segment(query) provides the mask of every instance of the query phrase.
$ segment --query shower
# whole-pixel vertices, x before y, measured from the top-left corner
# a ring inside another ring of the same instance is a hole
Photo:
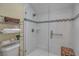
[[[75,8],[79,6],[79,4],[65,3],[28,3],[30,4],[26,4],[25,13],[26,11],[24,21],[24,49],[27,51],[23,53],[27,56],[61,56],[61,48],[64,47],[69,48],[74,50],[76,55],[77,55],[79,54],[75,52],[78,52],[78,46],[75,44],[78,44],[77,40],[78,41],[77,37],[78,39],[78,28],[77,24],[79,21],[77,20],[79,16],[78,12],[77,14],[78,10],[79,9]]]

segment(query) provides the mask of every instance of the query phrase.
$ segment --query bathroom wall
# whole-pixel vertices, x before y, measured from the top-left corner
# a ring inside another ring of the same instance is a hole
[[[24,34],[25,38],[24,36],[25,42],[25,48],[27,51],[27,55],[30,51],[31,52],[36,49],[37,45],[36,42],[37,44],[36,39],[36,33],[35,28],[36,30],[36,24],[30,22],[26,22],[25,20],[24,24],[25,24],[24,28],[25,26],[24,30],[25,29],[24,31],[26,31],[25,36]],[[32,29],[34,29],[34,32],[32,32]]]
[[[36,34],[37,36],[36,31],[36,23],[25,21],[24,22],[24,39],[25,45],[24,43],[25,47],[26,50],[25,55],[27,51],[27,55],[30,51],[31,52],[36,49],[37,45],[36,42],[37,44],[36,36],[37,38]],[[31,20],[36,20],[33,16],[34,12],[30,5],[28,4],[26,4],[25,12],[26,14],[25,13],[25,18]],[[34,29],[34,32],[32,32],[32,29]]]
[[[24,15],[24,9],[25,11],[24,6],[25,8],[24,4],[11,3],[0,3],[0,15],[14,18],[20,19],[20,27],[22,31],[20,32],[21,36],[20,41],[20,55],[23,55],[23,27],[22,23],[23,25]],[[6,27],[8,27],[7,24]],[[10,36],[9,35],[9,37],[10,37]],[[1,38],[1,37],[0,36],[0,38]]]
[[[61,50],[60,52],[60,50],[61,46],[70,47],[71,47],[71,29],[72,31],[71,27],[71,23],[73,23],[68,21],[66,22],[58,22],[60,23],[57,22],[53,23],[49,23],[49,26],[48,23],[44,23],[38,24],[39,26],[40,32],[39,30],[38,37],[38,48],[42,48],[43,49],[48,50],[48,45],[49,43],[49,48],[50,52],[54,53],[55,54],[60,55]],[[55,11],[55,8],[53,12],[50,6],[49,13],[45,14],[38,15],[38,17],[37,17],[39,21],[52,20],[61,19],[65,19],[70,18],[68,19],[72,18],[72,10],[73,12],[72,8],[73,10],[72,6],[69,6],[66,8],[61,9],[63,8],[60,9],[57,9]],[[53,30],[55,34],[56,33],[63,34],[63,36],[59,37],[53,37],[55,38],[51,40],[50,37],[50,31]],[[49,38],[49,42],[48,44],[48,40]],[[59,8],[59,6],[57,7]]]
[[[72,28],[72,37],[73,41],[72,42],[72,46],[75,51],[76,55],[78,55],[79,57],[79,17],[73,21]],[[73,16],[77,16],[75,15],[79,14],[79,4],[77,3],[78,4],[74,4],[74,7]]]
[[[35,13],[30,4],[26,3],[28,4],[25,4],[25,16],[23,16],[27,19],[34,20],[36,20],[36,17],[33,17],[33,13],[34,15]]]
[[[19,4],[15,3],[14,4],[10,3],[0,3],[0,15],[5,16],[11,17],[14,18],[20,18],[18,19],[23,18],[23,15],[22,17],[24,10],[23,12],[24,8],[24,5],[23,4]],[[21,19],[21,20],[22,20],[23,19]]]

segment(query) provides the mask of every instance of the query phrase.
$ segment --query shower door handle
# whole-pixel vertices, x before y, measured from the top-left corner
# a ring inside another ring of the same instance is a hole
[[[50,38],[53,39],[53,30],[51,30],[50,33]]]

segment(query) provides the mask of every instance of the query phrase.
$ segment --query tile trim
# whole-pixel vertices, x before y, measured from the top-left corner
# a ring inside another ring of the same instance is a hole
[[[74,18],[68,19],[70,18],[64,19],[59,19],[46,21],[37,21],[24,18],[25,21],[36,23],[48,23],[57,22],[61,22],[72,21],[76,20],[79,16],[79,14],[77,14]]]
[[[62,19],[56,20],[44,21],[36,21],[28,19],[23,19],[26,21],[36,23],[46,23],[57,22],[63,22],[68,21],[72,21],[72,19]]]
[[[33,22],[34,23],[38,23],[38,21],[36,21],[24,18],[24,21]]]

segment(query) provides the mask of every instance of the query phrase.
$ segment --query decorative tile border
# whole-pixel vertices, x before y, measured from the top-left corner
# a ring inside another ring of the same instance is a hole
[[[79,14],[78,14],[73,18],[71,19],[73,20],[77,20],[75,19],[79,18]]]
[[[57,22],[63,22],[68,21],[72,21],[76,20],[79,16],[79,14],[77,14],[74,18],[68,19],[59,19],[55,20],[43,21],[37,21],[24,18],[25,21],[36,23],[46,23]]]
[[[35,20],[23,19],[26,21],[36,23],[46,23],[57,22],[63,22],[68,21],[72,21],[78,17],[74,17],[76,18],[68,19],[62,19],[56,20],[44,21],[33,21]]]
[[[46,23],[57,22],[63,22],[68,21],[72,21],[74,19],[60,19],[56,20],[44,21],[36,21],[27,19],[23,19],[26,21],[36,23]]]
[[[29,22],[38,23],[38,21],[36,21],[24,18],[24,20]]]
[[[47,23],[56,22],[60,22],[71,21],[71,19],[58,19],[60,20],[56,20],[44,21],[40,21],[37,23]]]

